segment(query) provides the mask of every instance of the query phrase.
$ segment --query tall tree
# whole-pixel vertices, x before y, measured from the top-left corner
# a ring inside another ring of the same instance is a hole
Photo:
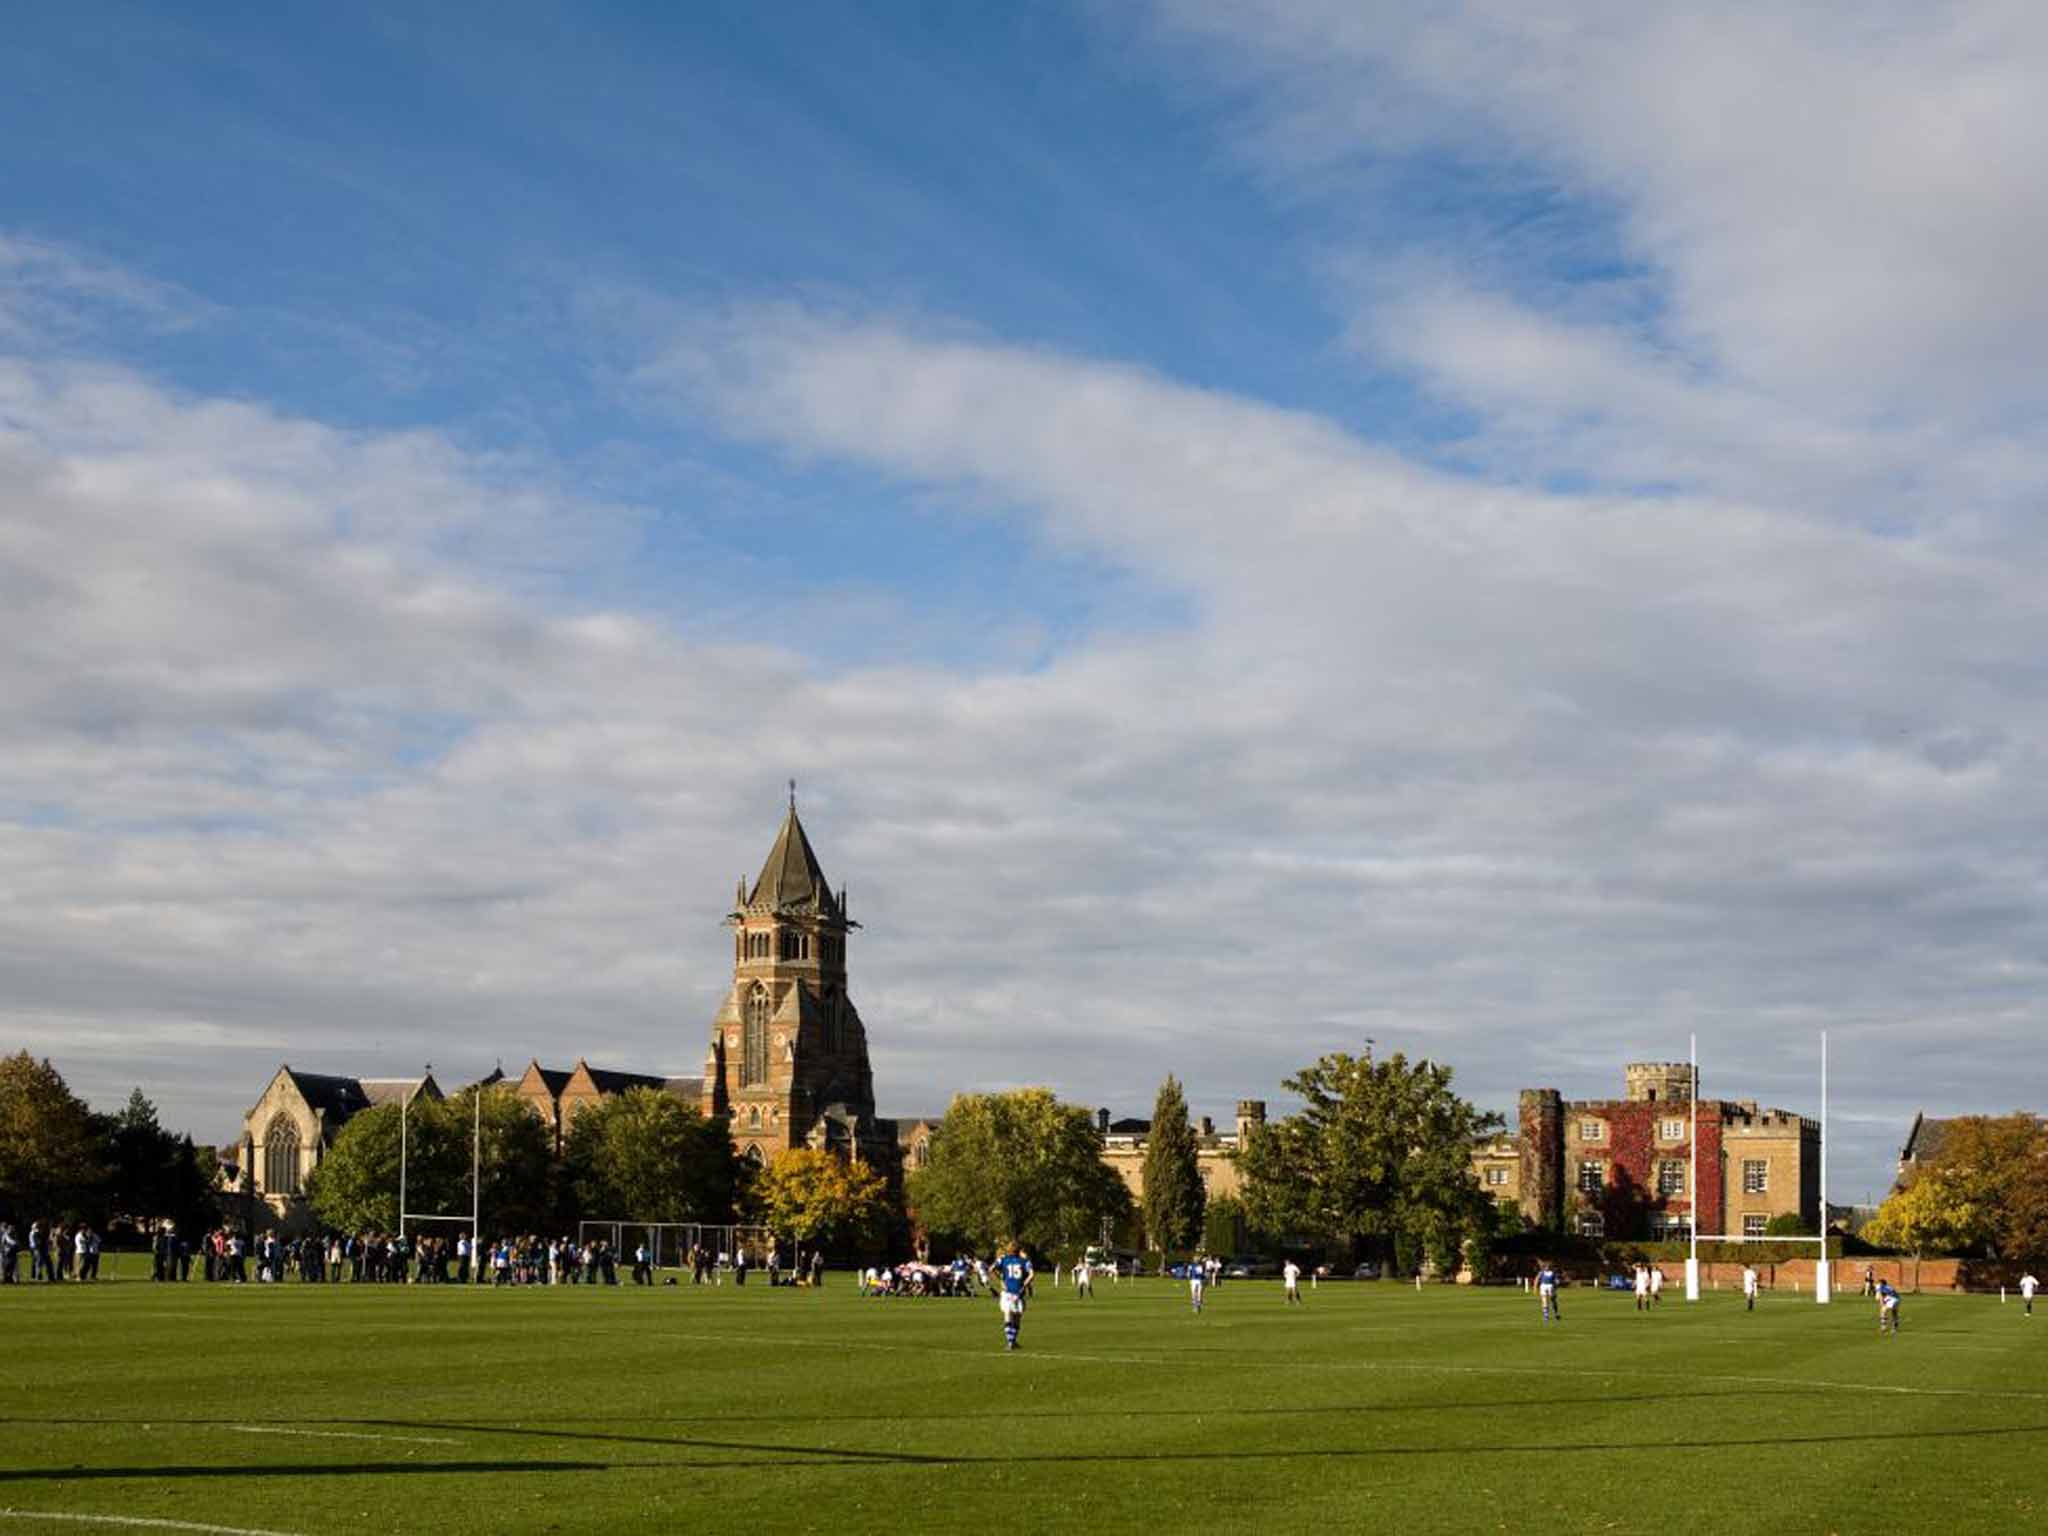
[[[305,1191],[313,1212],[326,1227],[343,1231],[396,1231],[399,1218],[401,1111],[398,1104],[384,1104],[358,1112],[345,1124],[306,1181]],[[406,1170],[408,1205],[424,1209],[438,1209],[434,1191],[427,1187],[436,1181],[431,1147],[423,1149],[412,1137],[413,1125],[406,1124]],[[420,1196],[413,1195],[415,1168],[420,1180]]]
[[[2032,1115],[2023,1113],[2000,1117],[1970,1116],[1949,1121],[1935,1157],[1902,1189],[1888,1198],[1863,1233],[1870,1241],[1916,1253],[1980,1254],[2007,1260],[2035,1262],[2048,1257],[2048,1126]]]
[[[1043,1252],[1069,1253],[1095,1240],[1104,1221],[1126,1215],[1131,1204],[1124,1182],[1102,1159],[1100,1138],[1087,1108],[1060,1103],[1048,1089],[1036,1088],[1003,1093],[956,1096],[931,1144],[927,1166],[911,1175],[907,1195],[917,1220],[929,1230],[957,1235],[984,1251],[1012,1238]]]
[[[1284,1083],[1305,1102],[1301,1112],[1259,1128],[1238,1155],[1243,1196],[1255,1223],[1264,1230],[1426,1255],[1446,1273],[1457,1268],[1465,1242],[1489,1231],[1491,1204],[1470,1171],[1470,1149],[1475,1138],[1500,1126],[1500,1117],[1480,1111],[1452,1091],[1452,1069],[1426,1060],[1409,1061],[1401,1052],[1379,1061],[1333,1052]]]
[[[1200,1177],[1197,1138],[1189,1119],[1182,1086],[1170,1073],[1158,1089],[1144,1161],[1141,1208],[1143,1222],[1151,1247],[1164,1251],[1189,1248],[1201,1233],[1205,1193]]]
[[[582,1214],[588,1218],[652,1222],[717,1222],[729,1219],[740,1181],[740,1169],[724,1120],[704,1118],[697,1109],[668,1094],[638,1086],[580,1110],[574,1119],[565,1152],[565,1174]]]
[[[888,1213],[888,1182],[872,1166],[825,1151],[799,1148],[781,1151],[755,1181],[752,1194],[771,1227],[809,1247],[821,1244],[861,1242],[878,1230]]]
[[[0,1212],[18,1224],[36,1219],[98,1217],[105,1198],[110,1169],[104,1128],[47,1059],[38,1062],[25,1050],[0,1060]]]
[[[143,1225],[168,1220],[187,1232],[209,1225],[216,1216],[215,1173],[212,1151],[202,1154],[188,1136],[171,1133],[160,1124],[154,1104],[136,1087],[121,1111],[109,1118],[104,1128],[112,1170],[109,1193],[111,1215]]]
[[[477,1201],[485,1233],[537,1232],[546,1228],[554,1217],[557,1200],[556,1171],[549,1130],[529,1107],[503,1084],[480,1089],[473,1085],[428,1108],[456,1166],[453,1179],[439,1193],[453,1202],[444,1208],[450,1214],[462,1215],[470,1208],[473,1144],[480,1144],[481,1191]],[[478,1097],[481,1090],[480,1138],[478,1134]]]

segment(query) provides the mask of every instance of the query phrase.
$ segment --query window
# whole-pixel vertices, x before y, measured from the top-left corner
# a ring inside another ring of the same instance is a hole
[[[911,1160],[913,1168],[923,1168],[928,1165],[929,1157],[929,1141],[921,1140],[914,1143],[912,1149]]]
[[[1582,1213],[1578,1220],[1579,1235],[1591,1238],[1605,1238],[1604,1216],[1596,1211]]]
[[[1658,1240],[1671,1240],[1685,1237],[1689,1228],[1685,1217],[1668,1213],[1654,1213],[1651,1222],[1652,1238]]]
[[[1579,1139],[1586,1142],[1600,1141],[1605,1138],[1605,1122],[1595,1119],[1586,1119],[1579,1122]]]
[[[1668,1142],[1681,1142],[1687,1140],[1687,1122],[1682,1119],[1665,1119],[1660,1122],[1659,1134],[1661,1139]]]
[[[768,1026],[771,1009],[769,992],[765,986],[756,984],[750,995],[746,1020],[741,1066],[741,1086],[749,1086],[767,1081],[768,1053]]]
[[[745,1160],[754,1167],[758,1169],[764,1165],[766,1160],[759,1145],[750,1145],[744,1154]]]
[[[1605,1187],[1605,1163],[1597,1160],[1581,1161],[1578,1168],[1577,1188],[1582,1192],[1589,1194],[1598,1194],[1603,1192]]]
[[[1657,1191],[1660,1196],[1683,1195],[1686,1187],[1686,1166],[1682,1161],[1666,1160],[1658,1163],[1657,1180]]]
[[[266,1194],[295,1195],[300,1192],[300,1141],[296,1127],[288,1120],[281,1116],[272,1122],[265,1139],[263,1189]]]
[[[1743,1190],[1745,1194],[1762,1194],[1768,1192],[1769,1174],[1769,1165],[1767,1160],[1753,1159],[1743,1161]]]
[[[1748,1214],[1743,1217],[1743,1235],[1747,1238],[1756,1238],[1766,1235],[1769,1217],[1762,1214]]]
[[[1508,1170],[1500,1167],[1490,1167],[1484,1170],[1484,1183],[1489,1186],[1502,1186],[1508,1182]]]

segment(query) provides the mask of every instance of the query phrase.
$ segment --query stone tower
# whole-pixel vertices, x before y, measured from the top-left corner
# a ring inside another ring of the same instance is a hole
[[[875,1124],[873,1082],[864,1027],[846,991],[847,938],[856,925],[847,917],[845,892],[833,893],[798,817],[793,791],[787,815],[751,888],[743,878],[726,924],[735,935],[733,984],[714,1021],[703,1078],[703,1111],[728,1117],[733,1142],[743,1156],[762,1163],[791,1146],[825,1147],[855,1155],[885,1154],[882,1129]]]
[[[1626,1064],[1624,1068],[1626,1099],[1635,1102],[1687,1103],[1692,1099],[1692,1067],[1686,1062],[1638,1062]]]

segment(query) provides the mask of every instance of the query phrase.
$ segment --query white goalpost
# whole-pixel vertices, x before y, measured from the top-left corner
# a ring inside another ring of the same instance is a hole
[[[1828,1054],[1827,1031],[1821,1031],[1821,1107],[1819,1149],[1819,1192],[1818,1237],[1698,1233],[1699,1181],[1698,1149],[1699,1073],[1696,1033],[1690,1037],[1692,1092],[1692,1199],[1688,1219],[1690,1241],[1685,1280],[1687,1301],[1700,1300],[1698,1244],[1702,1241],[1803,1244],[1818,1241],[1815,1271],[1815,1302],[1824,1305],[1832,1303],[1833,1267],[1828,1252],[1827,1158],[1828,1144]]]
[[[617,1255],[625,1252],[627,1239],[645,1237],[652,1269],[686,1269],[691,1248],[699,1249],[714,1261],[721,1253],[730,1260],[744,1252],[751,1267],[765,1267],[768,1256],[776,1247],[776,1237],[770,1228],[756,1225],[648,1222],[625,1220],[583,1220],[578,1223],[577,1243],[584,1245],[601,1236]]]

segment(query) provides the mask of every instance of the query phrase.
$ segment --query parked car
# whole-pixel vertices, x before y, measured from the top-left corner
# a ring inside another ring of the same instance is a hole
[[[1254,1256],[1240,1256],[1227,1260],[1224,1271],[1226,1278],[1241,1279],[1275,1276],[1279,1273],[1279,1265],[1271,1260]]]
[[[1378,1280],[1381,1276],[1381,1269],[1377,1263],[1367,1261],[1356,1266],[1352,1273],[1352,1278],[1360,1280]]]

